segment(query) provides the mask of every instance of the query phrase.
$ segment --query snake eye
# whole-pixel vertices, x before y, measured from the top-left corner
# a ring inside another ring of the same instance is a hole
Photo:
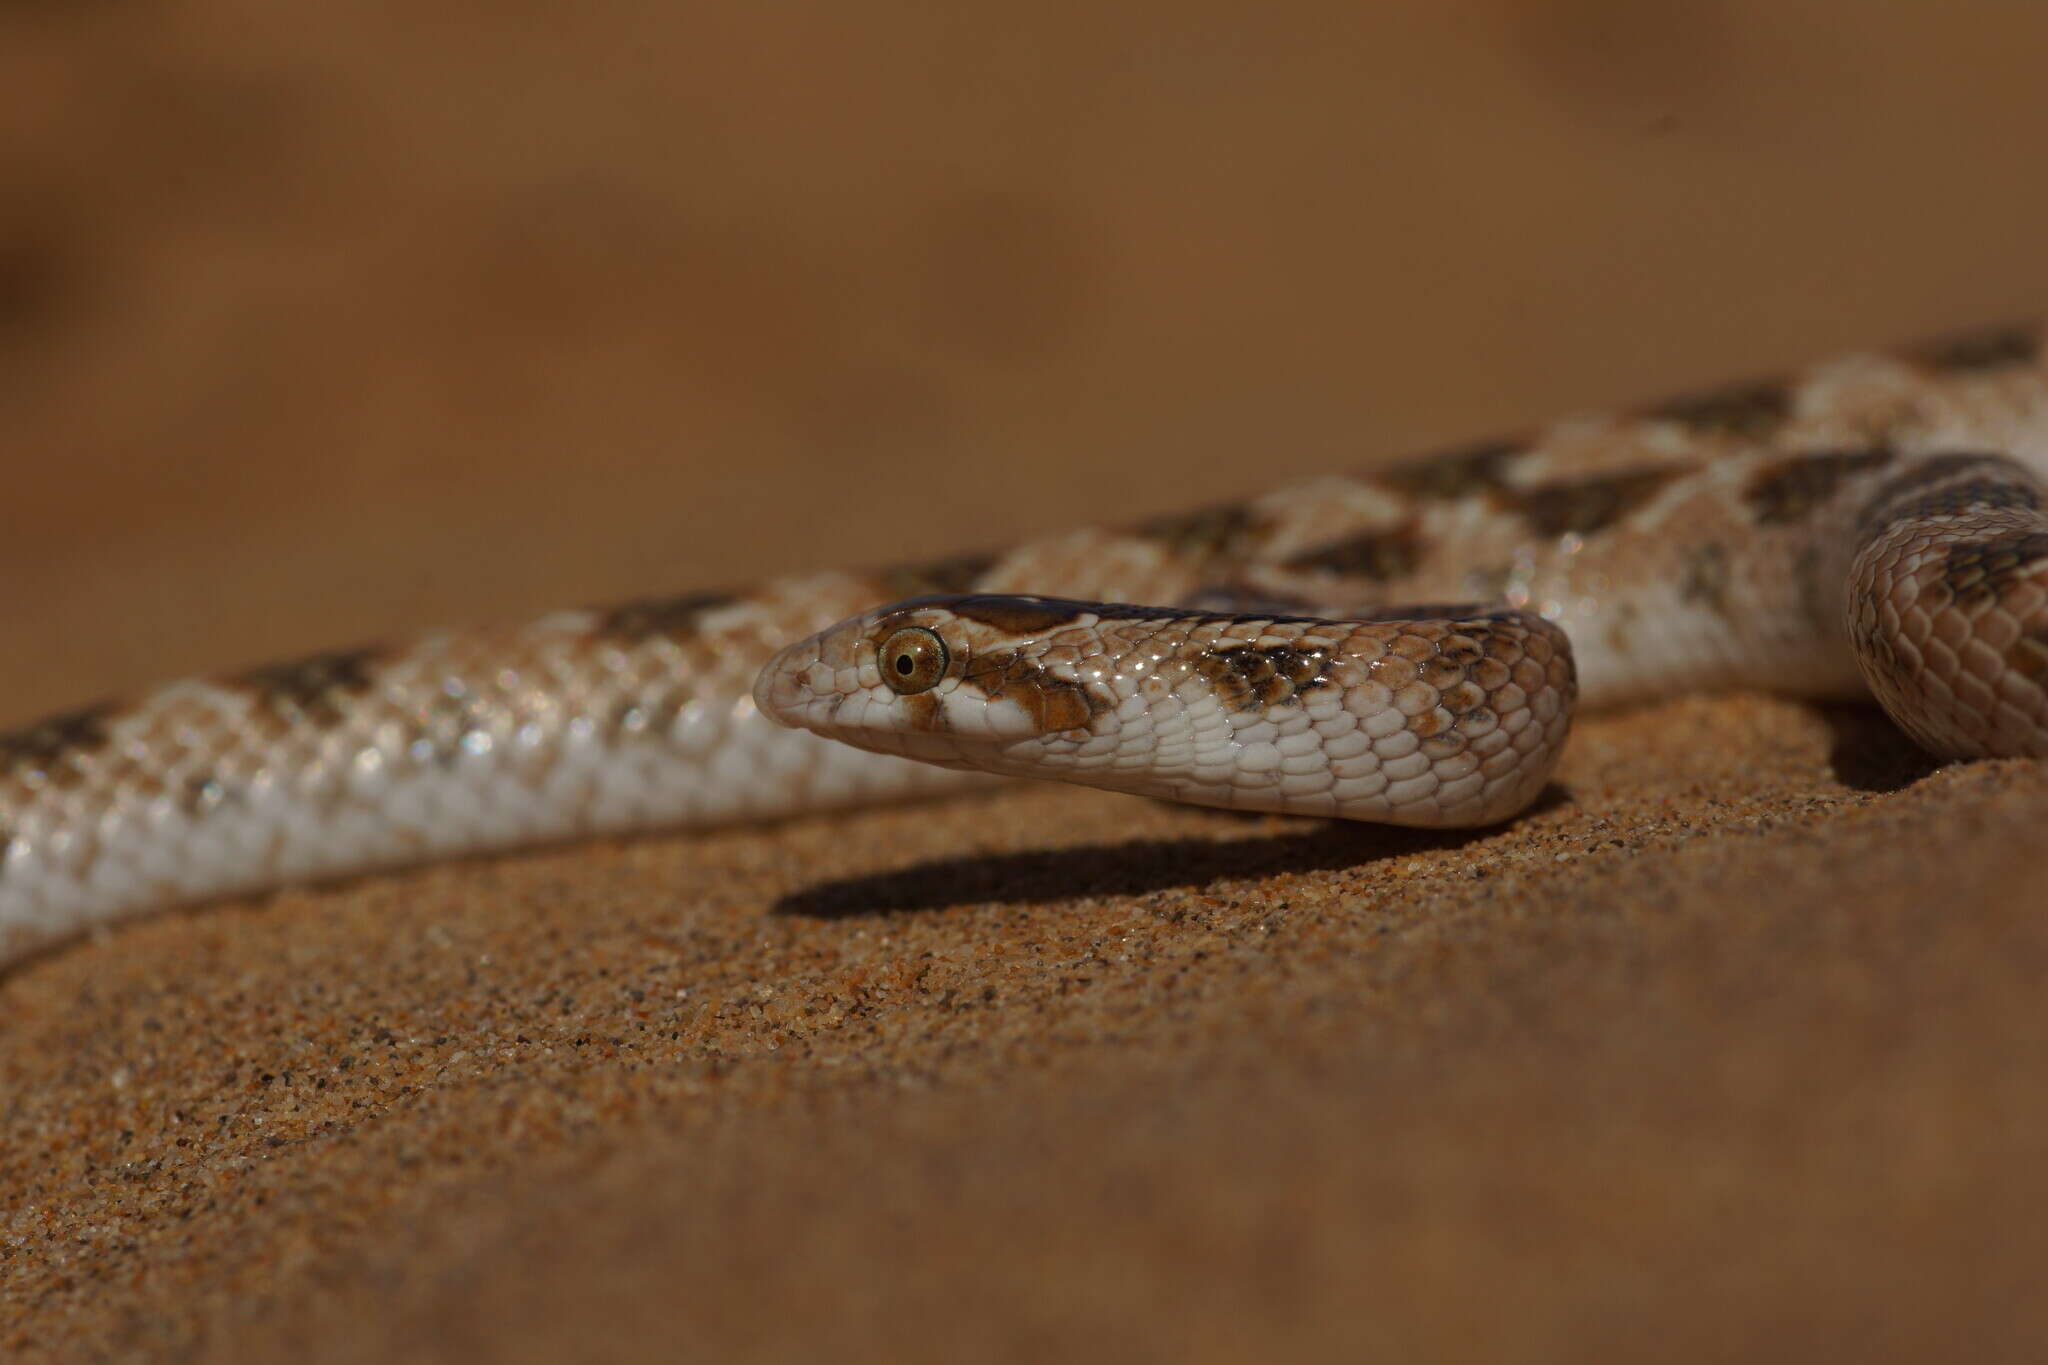
[[[949,659],[948,647],[936,633],[920,627],[905,627],[894,632],[878,647],[878,663],[886,684],[900,694],[911,695],[928,691],[943,678]]]

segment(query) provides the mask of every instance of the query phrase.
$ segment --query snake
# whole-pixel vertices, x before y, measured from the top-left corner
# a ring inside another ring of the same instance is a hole
[[[189,678],[0,733],[0,966],[126,916],[440,859],[647,829],[704,826],[953,793],[1004,777],[1048,778],[1210,806],[1441,827],[1482,826],[1513,818],[1545,789],[1577,709],[1650,703],[1688,692],[1754,689],[1797,698],[1873,697],[1913,741],[1941,759],[2048,756],[2048,378],[2038,326],[2000,327],[1854,355],[1639,407],[1567,418],[1517,435],[1289,483],[1246,499],[1148,519],[1115,518],[985,552],[882,568],[792,573],[740,590],[653,597]]]

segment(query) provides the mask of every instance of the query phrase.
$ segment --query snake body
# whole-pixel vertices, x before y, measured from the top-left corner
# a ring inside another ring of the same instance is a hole
[[[1086,528],[985,554],[887,570],[791,575],[752,588],[556,613],[519,627],[444,633],[164,686],[135,700],[88,707],[0,736],[0,962],[124,915],[302,880],[586,835],[752,818],[954,790],[990,772],[1052,776],[1218,804],[1444,825],[1504,819],[1539,790],[1579,695],[1596,706],[1742,686],[1813,698],[1872,693],[1916,741],[1940,755],[2048,755],[2048,529],[2039,474],[2048,473],[2048,380],[2036,331],[2001,329],[1902,352],[1853,356],[1784,379],[1598,417],[1149,522]],[[906,627],[930,632],[946,659],[932,688],[892,685],[885,644]],[[1414,601],[1486,603],[1441,614],[1384,608]]]

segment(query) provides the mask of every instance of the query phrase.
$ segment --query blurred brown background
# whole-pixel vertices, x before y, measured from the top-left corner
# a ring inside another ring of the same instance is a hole
[[[161,677],[438,621],[988,542],[1086,517],[1144,512],[1855,346],[2040,310],[2048,296],[2039,227],[2048,209],[2047,11],[2014,3],[1641,5],[1622,0],[1408,4],[675,5],[608,0],[570,7],[100,0],[9,5],[0,23],[0,419],[7,468],[0,720]],[[783,514],[790,489],[834,516]]]

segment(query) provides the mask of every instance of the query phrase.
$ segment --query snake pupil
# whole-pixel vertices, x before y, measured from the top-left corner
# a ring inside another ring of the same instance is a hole
[[[915,664],[911,656],[906,653],[897,655],[895,668],[899,674],[908,677],[914,670]]]

